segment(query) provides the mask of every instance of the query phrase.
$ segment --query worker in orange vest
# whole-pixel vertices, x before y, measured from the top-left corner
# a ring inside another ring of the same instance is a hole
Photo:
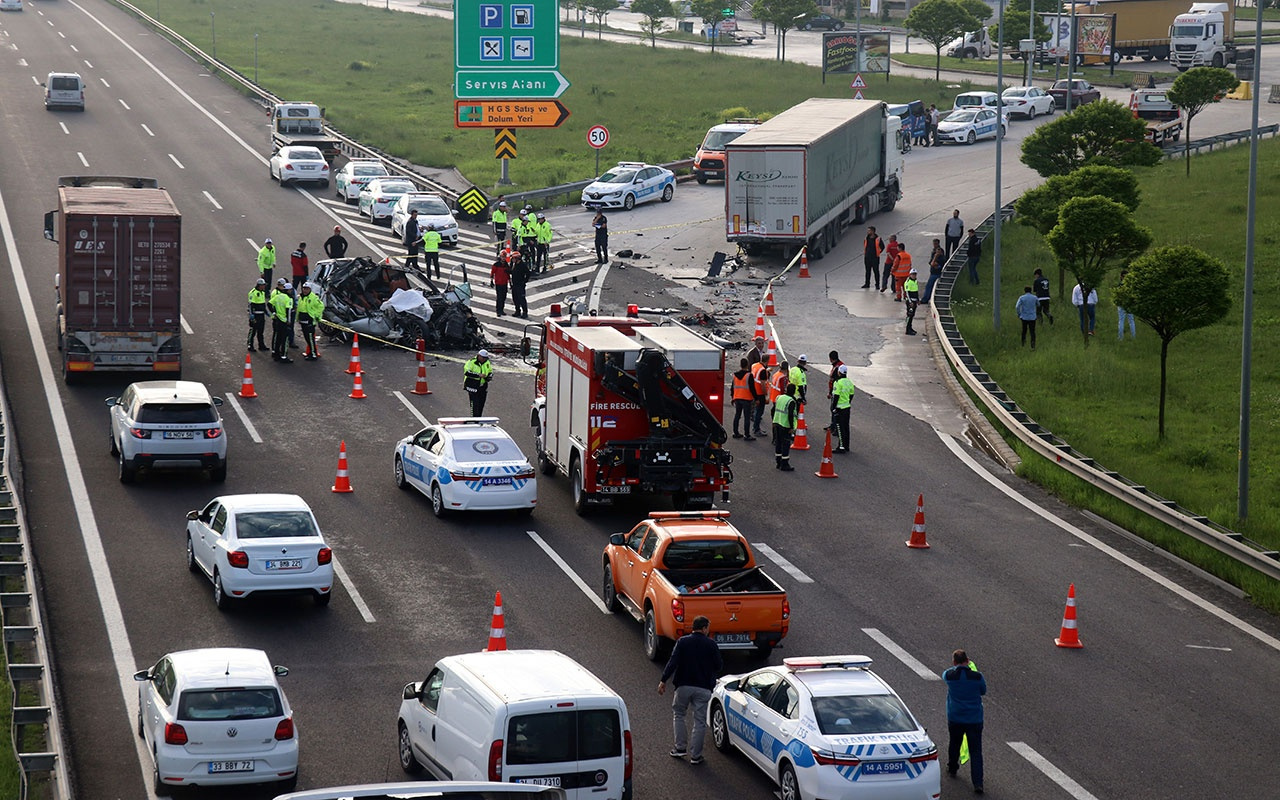
[[[770,404],[774,403],[781,394],[785,393],[786,388],[789,384],[789,363],[785,360],[781,360],[776,370],[769,380],[768,399]]]
[[[742,438],[746,441],[754,441],[751,429],[755,394],[753,388],[753,379],[747,358],[741,358],[740,367],[732,376],[731,397],[734,407],[733,431],[732,437],[736,439]],[[739,433],[739,426],[740,420],[743,424],[745,435]]]
[[[900,249],[896,234],[891,234],[885,246],[885,259],[883,267],[883,273],[880,291],[882,292],[886,290],[890,287],[891,276],[893,267]]]
[[[910,254],[900,244],[897,256],[895,260],[892,273],[894,281],[895,297],[895,301],[901,301],[903,294],[903,285],[907,279],[912,269],[912,260]]]
[[[753,435],[757,437],[763,437],[761,425],[766,404],[766,399],[769,389],[767,369],[763,361],[757,361],[751,364],[752,376],[752,388],[755,395],[752,418],[753,424]]]

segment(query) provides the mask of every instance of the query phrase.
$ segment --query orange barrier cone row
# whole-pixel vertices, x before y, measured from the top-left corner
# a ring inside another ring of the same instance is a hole
[[[495,599],[490,632],[486,651],[502,651],[507,649],[506,641],[503,606],[500,591],[495,593]]]
[[[341,441],[338,464],[335,482],[330,491],[336,493],[349,493],[353,492],[349,479],[348,466],[345,443],[345,441]]]
[[[362,383],[362,373],[358,371],[354,375],[352,392],[348,395],[351,399],[366,399],[367,395],[363,392]]]
[[[800,270],[798,276],[800,278],[810,278],[811,276],[808,269],[807,248],[802,248],[800,255]]]
[[[815,474],[818,478],[837,478],[832,461],[831,431],[828,429],[826,433],[826,438],[820,468]]]
[[[422,338],[418,338],[416,344],[418,368],[415,388],[410,392],[416,395],[428,395],[432,393],[429,389],[426,376],[425,357],[425,342]]]
[[[1078,649],[1083,647],[1078,634],[1076,605],[1074,584],[1070,584],[1060,634],[1055,640],[1057,647]]]
[[[772,289],[770,288],[765,296],[764,307],[764,312],[766,316],[776,316],[776,313]]]
[[[238,396],[251,399],[259,397],[255,390],[252,372],[251,358],[250,354],[246,353],[242,382],[242,386]]]
[[[792,450],[806,451],[811,449],[807,439],[807,426],[805,421],[804,404],[800,403],[798,407],[798,413],[797,426],[791,447]]]
[[[753,338],[763,338],[766,336],[766,332],[764,322],[764,310],[762,305],[758,305],[758,312],[755,330]]]
[[[905,543],[909,548],[916,549],[930,549],[926,537],[925,520],[923,508],[923,496],[921,493],[918,497],[917,507],[909,541]]]
[[[361,371],[358,334],[353,334],[352,342],[352,346],[349,365],[345,372],[348,374],[354,374]]]
[[[774,337],[770,336],[767,343],[767,356],[768,358],[766,366],[770,367],[778,367],[778,356],[776,344]]]

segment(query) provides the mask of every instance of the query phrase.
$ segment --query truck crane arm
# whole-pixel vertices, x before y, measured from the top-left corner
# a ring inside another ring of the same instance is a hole
[[[629,374],[613,361],[607,361],[601,383],[611,391],[638,405],[647,412],[652,435],[666,437],[690,435],[718,445],[723,444],[728,439],[724,428],[663,354],[659,350],[647,349],[641,351],[637,359],[635,377]]]

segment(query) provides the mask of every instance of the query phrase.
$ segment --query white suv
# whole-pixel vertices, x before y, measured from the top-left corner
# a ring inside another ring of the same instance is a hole
[[[111,455],[119,459],[119,478],[122,483],[134,483],[139,469],[187,468],[208,469],[214,482],[225,482],[227,470],[227,441],[222,419],[217,409],[223,402],[221,398],[213,397],[203,384],[190,381],[148,381],[131,384],[119,397],[109,397],[105,401],[110,410],[109,438]]]

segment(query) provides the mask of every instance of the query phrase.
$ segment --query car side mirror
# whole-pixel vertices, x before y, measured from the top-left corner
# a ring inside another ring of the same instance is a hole
[[[612,546],[624,546],[626,542],[626,534],[622,533],[615,533],[610,536],[609,541]]]
[[[421,684],[414,682],[406,685],[403,691],[403,699],[409,700],[418,698]]]
[[[224,402],[221,397],[213,397],[212,400],[215,406],[219,407],[223,406]]]
[[[276,676],[281,677],[287,676],[289,674],[289,670],[287,667],[280,665],[274,665],[273,668],[273,672]]]
[[[150,680],[150,670],[142,670],[137,672],[133,674],[133,679],[138,682],[144,682]]]
[[[57,211],[51,211],[44,214],[43,231],[44,238],[53,242],[57,242],[54,230],[55,225],[54,221]]]
[[[199,519],[199,511],[193,510],[188,512],[187,517],[188,521],[195,521]]]
[[[119,398],[114,396],[105,399],[105,405],[108,407],[114,407],[119,404]]]
[[[735,679],[728,682],[724,685],[724,691],[731,691],[735,692],[740,690],[740,681]]]

